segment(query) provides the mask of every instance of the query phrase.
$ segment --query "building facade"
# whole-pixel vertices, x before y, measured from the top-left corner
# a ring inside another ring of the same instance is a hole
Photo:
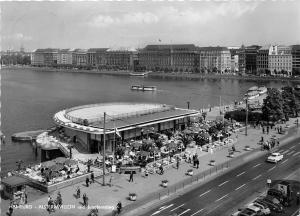
[[[176,44],[174,45],[147,45],[144,49],[140,50],[138,55],[139,61],[139,65],[147,70],[158,71],[163,71],[168,72],[172,71],[179,72],[179,71],[184,72],[191,72],[197,70],[199,66],[199,61],[197,49],[193,44]]]
[[[293,75],[300,75],[300,45],[294,45],[290,48],[292,48],[292,71]]]
[[[75,49],[72,56],[72,64],[78,66],[86,66],[87,64],[87,50],[85,49]]]
[[[261,75],[262,74],[267,74],[269,69],[269,51],[270,47],[269,45],[261,47],[258,51],[256,61],[257,61],[256,66],[257,64],[257,73]]]
[[[231,71],[231,55],[230,50],[226,47],[199,47],[199,66],[201,71],[204,72],[218,72],[223,73]]]
[[[69,49],[60,49],[58,53],[58,57],[57,64],[62,65],[70,65],[72,64],[73,56],[73,51]]]
[[[41,66],[52,66],[57,65],[58,61],[58,49],[46,48],[48,49],[38,49],[33,52],[31,56],[31,63],[32,65]]]
[[[134,69],[134,64],[138,57],[137,52],[137,50],[132,48],[111,48],[106,51],[106,57],[105,62],[106,60],[106,66],[113,69],[132,70]]]
[[[270,47],[269,52],[269,60],[268,58],[269,64],[269,69],[271,73],[271,75],[283,74],[290,75],[292,74],[292,58],[291,47],[287,46],[278,45],[274,45]]]
[[[106,50],[107,52],[108,48],[90,48],[92,49],[88,49],[87,54],[87,64],[92,66],[95,67],[100,68],[106,65]]]

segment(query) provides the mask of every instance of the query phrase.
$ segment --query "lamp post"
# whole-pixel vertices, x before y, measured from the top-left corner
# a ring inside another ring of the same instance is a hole
[[[187,101],[187,108],[190,109],[190,101]]]
[[[105,186],[105,164],[106,166],[105,161],[105,157],[106,151],[105,153],[106,143],[106,127],[105,123],[106,119],[106,112],[104,112],[103,125],[103,186]]]
[[[246,123],[245,132],[245,136],[247,136],[247,132],[248,118],[248,96],[247,94],[246,101]]]

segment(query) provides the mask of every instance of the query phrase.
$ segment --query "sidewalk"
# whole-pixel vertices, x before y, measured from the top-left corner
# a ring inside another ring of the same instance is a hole
[[[81,189],[81,194],[86,193],[89,199],[89,205],[94,206],[98,206],[99,210],[99,215],[109,215],[119,200],[123,203],[124,211],[140,207],[138,201],[145,199],[150,202],[156,197],[158,202],[158,193],[163,189],[160,185],[162,180],[167,179],[169,182],[169,186],[173,185],[182,181],[187,180],[192,177],[186,175],[186,171],[192,168],[192,164],[182,161],[178,170],[171,166],[163,175],[153,174],[146,177],[140,173],[134,175],[134,182],[129,182],[129,175],[125,174],[119,174],[115,173],[105,177],[107,184],[111,176],[113,177],[112,186],[102,186],[102,178],[97,178],[95,183],[90,185],[90,187],[86,187],[83,182],[60,190],[64,205],[73,205],[71,206],[63,206],[69,209],[60,209],[50,215],[69,215],[67,216],[78,215],[86,216],[90,210],[82,208],[82,198],[77,200],[74,196],[76,188],[79,186]],[[258,155],[260,151],[256,151],[250,152],[245,150],[245,146],[247,145],[254,149],[261,149],[260,145],[257,144],[262,135],[266,141],[276,133],[277,137],[282,137],[282,135],[278,135],[275,130],[271,130],[269,135],[263,134],[261,129],[248,128],[248,136],[246,136],[244,131],[238,132],[232,135],[233,139],[238,135],[238,141],[235,145],[237,152],[235,153],[235,157],[239,157],[240,155],[244,155],[243,161],[246,161]],[[220,164],[237,159],[228,157],[228,148],[232,148],[229,146],[216,151],[212,154],[207,152],[198,152],[200,162],[199,169],[193,168],[195,176],[196,175],[212,168],[209,164],[210,159],[215,159],[217,164]],[[50,214],[45,209],[41,209],[41,205],[47,205],[48,194],[42,194],[42,192],[38,192],[39,194],[29,194],[28,200],[29,200],[28,204],[32,205],[32,209],[28,210],[20,209],[15,209],[13,215],[28,215],[32,216],[36,215],[41,216]],[[128,200],[129,193],[137,193],[137,201],[135,202]],[[2,207],[2,211],[7,211],[8,207],[8,201],[4,200],[1,205]],[[49,194],[55,199],[57,193]],[[284,140],[280,140],[280,145],[284,144]],[[285,141],[287,139],[290,135],[285,135]],[[128,212],[127,215],[133,215]],[[294,118],[289,124],[294,121]]]

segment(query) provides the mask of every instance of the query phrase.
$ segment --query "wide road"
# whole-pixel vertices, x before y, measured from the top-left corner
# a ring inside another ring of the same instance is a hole
[[[266,189],[266,184],[267,178],[275,179],[282,179],[300,167],[300,138],[282,146],[276,151],[284,154],[284,159],[280,162],[276,164],[268,163],[265,161],[267,156],[262,156],[254,160],[240,166],[189,192],[170,201],[161,204],[143,215],[167,216],[171,215],[184,216],[198,216],[202,215],[213,216],[223,216],[230,215],[233,209],[237,209],[246,200],[253,195]],[[290,215],[288,214],[280,214],[283,215]]]

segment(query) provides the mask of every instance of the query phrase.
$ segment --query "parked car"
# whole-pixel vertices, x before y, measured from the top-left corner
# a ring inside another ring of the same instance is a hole
[[[262,216],[266,214],[264,213],[263,213],[260,207],[254,205],[250,205],[246,208],[251,210],[258,216]]]
[[[243,209],[238,215],[239,216],[257,216],[257,214],[255,213],[256,212],[251,209],[247,208]]]
[[[289,197],[285,196],[285,194],[281,191],[277,189],[273,188],[272,188],[268,190],[267,195],[270,196],[277,198],[280,202],[282,204],[285,206],[289,206],[291,201],[291,199]]]
[[[262,199],[264,200],[263,201],[267,203],[269,203],[275,206],[275,211],[280,212],[284,211],[283,210],[283,207],[277,199],[270,197],[266,197]]]
[[[272,211],[277,212],[282,212],[283,210],[284,209],[270,201],[261,199],[257,199],[255,202],[259,204],[265,205],[269,207],[268,208]]]
[[[267,161],[269,162],[276,163],[282,160],[283,160],[283,155],[277,152],[272,153],[269,157],[268,155]]]
[[[263,214],[264,215],[270,215],[271,213],[270,209],[268,207],[261,204],[256,203],[254,202],[255,203],[250,203],[248,206],[248,208],[252,208],[253,210],[253,207],[259,208]]]

